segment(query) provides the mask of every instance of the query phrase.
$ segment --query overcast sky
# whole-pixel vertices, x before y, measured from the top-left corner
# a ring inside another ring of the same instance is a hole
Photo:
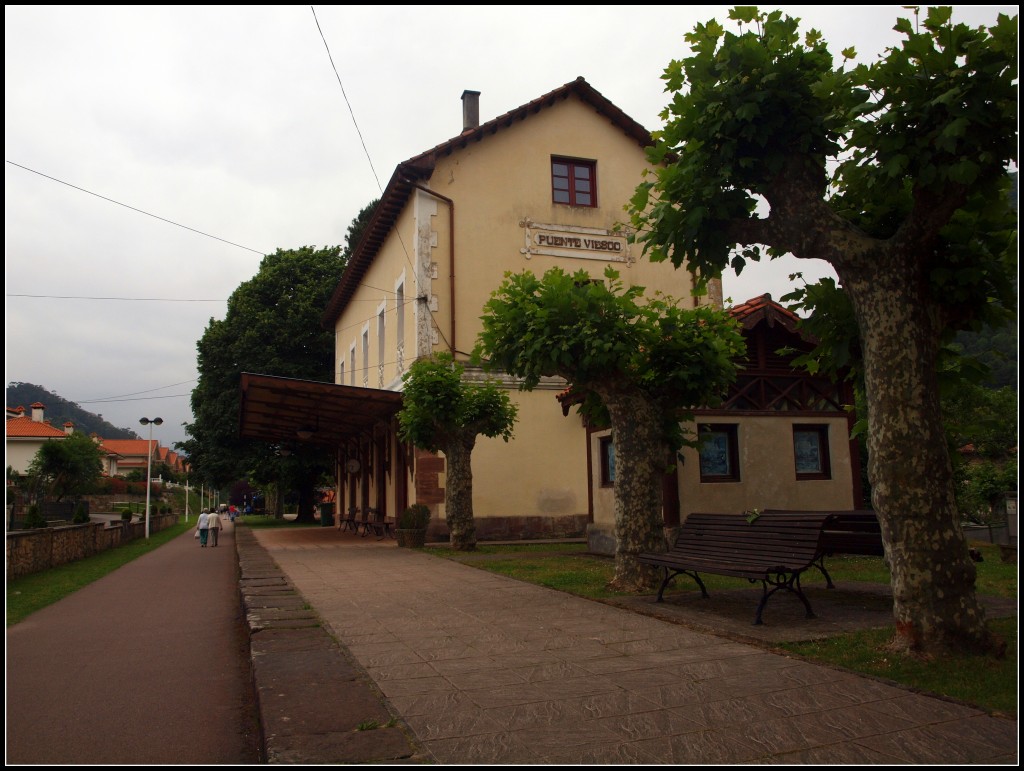
[[[683,34],[712,17],[727,23],[727,6],[405,6],[71,7],[6,5],[5,10],[5,381],[35,383],[145,437],[139,417],[165,419],[153,436],[167,446],[187,438],[181,424],[192,419],[189,395],[196,382],[196,345],[211,318],[223,319],[228,295],[257,272],[262,255],[275,249],[342,244],[351,219],[382,190],[397,164],[460,133],[463,90],[479,90],[482,123],[580,77],[651,131],[660,127],[658,115],[667,100],[660,77],[670,60],[687,55]],[[852,44],[865,62],[898,40],[892,29],[900,6],[782,6],[825,34],[834,54]],[[777,299],[789,288],[788,274],[801,268],[810,279],[834,273],[824,263],[789,261],[747,269],[740,278],[725,276],[724,294],[738,303],[769,291]],[[993,23],[998,12],[1016,13],[1016,6],[957,6],[955,19],[976,25]]]

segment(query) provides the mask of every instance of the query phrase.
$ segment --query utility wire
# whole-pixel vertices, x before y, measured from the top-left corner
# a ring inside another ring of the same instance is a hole
[[[269,253],[247,247],[181,224],[120,202],[85,189],[14,162],[8,160],[4,161],[9,164],[80,191],[94,196],[145,215],[199,234],[255,253],[264,256]]]
[[[314,19],[328,55],[331,64],[342,92],[345,101],[348,108],[365,154],[368,160],[370,167],[379,189],[383,192],[383,187],[375,170],[373,163],[362,134],[355,117],[353,109],[349,101],[341,79],[316,15],[315,8],[310,5]]]
[[[169,298],[115,297],[71,296],[26,294],[16,293],[6,293],[5,297],[22,297],[42,299],[63,299],[96,300],[135,301],[160,302],[213,302],[215,303],[226,302],[225,300],[209,299],[185,299]]]

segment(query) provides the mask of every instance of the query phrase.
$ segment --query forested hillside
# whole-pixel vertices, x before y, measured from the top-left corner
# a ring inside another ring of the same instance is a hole
[[[45,406],[45,417],[55,428],[62,428],[65,422],[70,421],[74,426],[75,431],[87,434],[97,433],[102,439],[137,439],[141,438],[136,432],[130,429],[116,427],[104,420],[101,416],[87,411],[41,386],[33,384],[13,382],[8,384],[6,391],[6,406],[11,407],[23,406],[26,411],[26,416],[31,416],[31,404],[38,402]]]

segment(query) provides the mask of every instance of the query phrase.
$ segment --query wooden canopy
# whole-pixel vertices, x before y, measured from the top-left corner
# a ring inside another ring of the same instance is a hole
[[[387,422],[402,408],[402,394],[397,392],[249,373],[241,373],[240,437],[274,443],[312,443],[337,447],[347,441],[370,432],[378,424]]]

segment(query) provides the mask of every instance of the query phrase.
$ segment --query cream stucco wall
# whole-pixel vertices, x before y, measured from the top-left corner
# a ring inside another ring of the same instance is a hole
[[[806,416],[784,415],[760,417],[746,415],[734,418],[719,416],[708,422],[737,424],[740,478],[738,482],[701,482],[699,452],[689,447],[680,451],[684,461],[678,465],[678,478],[681,521],[691,512],[740,512],[753,509],[846,510],[854,508],[849,433],[846,417],[812,418]],[[831,480],[797,480],[793,450],[793,424],[828,424]],[[609,435],[609,431],[593,433],[590,441],[593,460],[592,478],[594,487],[594,526],[610,532],[614,529],[614,487],[601,487],[599,438]]]
[[[531,392],[509,391],[512,400],[519,410],[513,438],[507,443],[499,438],[479,437],[473,454],[474,494],[474,515],[512,517],[528,516],[557,517],[575,515],[586,516],[588,511],[586,436],[577,415],[564,416],[556,399],[557,390],[545,388]]]
[[[429,188],[454,201],[456,326],[453,338],[445,327],[444,334],[461,351],[471,351],[480,330],[482,307],[508,271],[530,270],[539,276],[555,265],[571,273],[581,269],[600,277],[608,264],[618,269],[626,286],[638,284],[682,298],[692,307],[690,275],[684,270],[675,270],[670,263],[655,264],[640,258],[640,250],[632,244],[625,249],[626,262],[606,260],[600,252],[577,250],[575,257],[523,253],[530,223],[593,229],[610,234],[625,218],[623,207],[642,180],[642,172],[647,166],[642,148],[604,118],[574,98],[557,105],[439,160]],[[551,202],[551,160],[554,155],[596,161],[597,207],[572,207]],[[446,279],[451,272],[447,247],[439,242],[435,259]],[[447,231],[447,210],[436,218],[441,239]],[[443,309],[451,292],[445,281],[437,290]],[[436,316],[442,325],[450,323],[444,311]]]
[[[25,474],[34,457],[38,451],[47,440],[31,438],[19,439],[6,438],[6,466],[12,467],[17,474]]]
[[[610,260],[600,251],[579,250],[560,256],[524,253],[529,231],[539,222],[557,228],[583,228],[587,234],[609,234],[625,216],[623,207],[641,180],[646,163],[641,146],[574,96],[439,159],[431,177],[413,194],[335,325],[336,380],[344,384],[401,390],[401,376],[415,358],[436,350],[455,350],[458,359],[465,361],[475,345],[484,304],[509,271],[531,270],[539,275],[556,265],[571,273],[582,268],[598,277],[609,263],[618,269],[626,286],[641,285],[683,298],[691,306],[689,273],[640,259],[634,246],[623,248],[624,261]],[[565,386],[557,383],[531,393],[521,393],[510,383],[506,384],[520,411],[512,441],[479,437],[473,456],[474,505],[476,517],[586,516],[588,511],[587,436],[577,416],[564,417],[554,395]],[[551,202],[551,160],[554,155],[596,162],[597,207],[571,207]],[[404,281],[403,355],[398,353],[396,283]],[[384,357],[380,356],[378,312],[384,311]],[[357,354],[354,381],[350,352]],[[363,361],[363,333],[369,358]],[[456,322],[452,325],[453,289]]]
[[[709,423],[737,423],[740,476],[741,482],[701,483],[699,457],[695,450],[687,448],[682,453],[685,460],[679,470],[681,518],[694,511],[741,511],[753,509],[808,509],[845,510],[854,508],[849,435],[849,428],[845,416],[829,419],[786,415],[733,419],[717,417]],[[827,480],[797,480],[793,448],[793,424],[828,424],[830,464],[832,478]]]

